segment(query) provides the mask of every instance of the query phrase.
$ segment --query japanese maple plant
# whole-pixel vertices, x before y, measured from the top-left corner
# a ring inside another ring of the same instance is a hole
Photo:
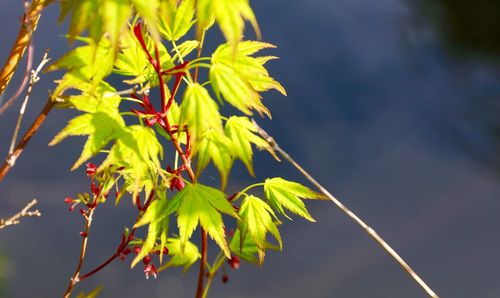
[[[81,114],[71,120],[49,144],[53,146],[69,136],[86,136],[87,140],[73,170],[85,164],[91,181],[90,192],[66,198],[72,209],[79,205],[86,224],[82,233],[82,249],[79,263],[64,295],[69,296],[76,285],[99,271],[115,259],[125,259],[131,254],[131,268],[141,263],[147,279],[172,266],[188,267],[199,262],[199,273],[196,297],[206,296],[215,274],[227,260],[232,267],[238,267],[240,260],[262,264],[267,249],[281,249],[282,242],[278,228],[280,219],[288,217],[286,210],[314,222],[301,199],[319,199],[321,195],[300,184],[280,178],[270,178],[231,194],[225,192],[233,163],[239,159],[253,176],[252,157],[254,147],[274,152],[249,118],[255,112],[270,118],[270,112],[261,100],[261,92],[274,89],[285,95],[285,89],[270,76],[264,65],[275,56],[259,56],[258,51],[275,46],[261,41],[243,40],[244,21],[249,20],[259,40],[260,32],[248,1],[172,0],[162,1],[70,0],[61,2],[61,19],[69,18],[68,40],[80,44],[48,67],[48,71],[65,70],[51,96],[58,107],[77,109]],[[93,217],[100,204],[108,203],[113,194],[116,205],[124,198],[131,200],[138,213],[135,223],[124,231],[115,253],[90,272],[81,272]],[[203,45],[214,24],[218,24],[226,40],[211,53],[204,53]],[[201,184],[204,169],[212,162],[220,175],[218,186]],[[106,80],[112,74],[121,76],[130,89],[121,91]],[[208,240],[213,240],[220,251],[212,262],[208,259]],[[222,115],[219,109],[223,105],[230,105],[232,114]],[[200,229],[201,240],[192,239],[195,229]],[[135,231],[148,228],[145,237],[139,237]],[[233,221],[234,232],[225,228],[227,222]],[[96,166],[89,160],[100,157],[101,162]],[[268,233],[274,237],[274,243],[268,242]],[[124,106],[124,100],[132,103]]]
[[[60,19],[69,23],[67,37],[72,49],[47,67],[47,71],[64,71],[44,108],[16,146],[14,136],[8,157],[0,169],[1,181],[50,111],[56,108],[77,110],[78,114],[51,140],[50,145],[55,145],[70,136],[83,136],[87,138],[72,170],[84,168],[89,180],[89,191],[69,196],[65,200],[71,211],[79,210],[85,226],[79,232],[82,239],[76,266],[63,297],[70,297],[77,285],[104,269],[115,260],[129,261],[132,268],[141,265],[146,278],[155,277],[163,271],[175,266],[188,268],[198,263],[198,282],[193,290],[196,298],[206,297],[216,275],[225,264],[238,269],[241,261],[263,264],[267,249],[282,250],[282,241],[278,227],[282,220],[287,220],[291,214],[313,221],[302,200],[328,198],[357,223],[397,261],[431,297],[438,297],[378,234],[320,185],[287,154],[251,118],[254,114],[270,118],[271,114],[262,101],[261,93],[273,89],[286,96],[285,89],[266,71],[265,64],[277,57],[260,54],[262,50],[272,51],[273,45],[261,41],[259,27],[248,0],[60,0]],[[92,238],[92,223],[101,204],[126,204],[137,211],[137,215],[123,232],[115,250],[99,264],[86,264],[87,244]],[[267,178],[233,193],[226,192],[234,162],[242,162],[250,175],[254,175],[252,160],[254,148],[266,150],[278,160],[277,153],[295,166],[321,193],[316,192],[303,185],[279,177]],[[0,95],[5,88],[26,48],[28,52],[27,74],[16,95],[20,95],[26,85],[31,64],[32,48],[29,44],[42,10],[54,0],[25,0],[26,10],[20,32],[7,63],[0,73]],[[217,26],[226,40],[209,53],[204,48],[205,41]],[[22,113],[34,83],[38,80],[38,73],[49,59],[45,59],[32,73]],[[205,178],[204,171],[211,162],[218,171],[218,181]],[[253,27],[256,41],[242,38],[247,21]],[[212,240],[219,251],[208,253],[208,243]],[[0,115],[15,100],[15,96],[0,108]],[[25,212],[4,223],[11,224],[29,212]],[[228,275],[219,274],[223,282],[228,282]],[[201,239],[192,239],[197,229]],[[87,297],[95,297],[97,289]]]

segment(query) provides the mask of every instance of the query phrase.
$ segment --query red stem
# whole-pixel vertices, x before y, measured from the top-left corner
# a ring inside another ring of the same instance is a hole
[[[153,58],[149,52],[147,48],[147,46],[142,35],[141,24],[142,23],[138,23],[134,28],[134,33],[144,51],[147,55],[148,59],[155,69],[157,68],[157,67]]]
[[[198,276],[198,281],[196,294],[195,298],[202,298],[203,296],[204,284],[205,270],[205,266],[207,258],[207,233],[202,227],[201,231],[202,237],[202,245],[201,249],[202,251],[201,255],[200,266]]]
[[[133,228],[131,232],[124,242],[122,241],[118,247],[117,251],[114,254],[101,264],[92,270],[87,273],[83,274],[79,279],[79,281],[81,281],[93,275],[101,270],[111,263],[115,259],[120,256],[120,255],[123,251],[128,245],[133,238],[134,234],[135,234],[136,228]]]

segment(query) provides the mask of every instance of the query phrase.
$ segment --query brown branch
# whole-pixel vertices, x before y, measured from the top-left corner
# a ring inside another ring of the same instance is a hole
[[[9,218],[5,219],[0,219],[0,229],[2,229],[6,227],[11,225],[15,225],[20,223],[20,219],[24,217],[40,217],[41,215],[40,211],[38,210],[30,211],[30,210],[36,203],[37,205],[37,201],[38,200],[34,199],[29,203],[19,212]]]
[[[254,125],[257,127],[259,133],[268,143],[270,147],[281,155],[284,159],[290,163],[310,182],[326,196],[343,212],[364,229],[367,234],[371,237],[396,261],[424,290],[430,297],[437,298],[438,296],[415,272],[400,256],[375,230],[368,225],[334,196],[318,182],[304,169],[285,151],[280,147],[276,141],[253,120]]]
[[[45,6],[49,4],[52,0],[33,0],[31,4],[28,4],[27,10],[23,17],[23,20],[16,39],[4,66],[0,72],[0,95],[3,93],[11,79],[23,55],[31,40],[33,33],[36,29],[41,13]]]
[[[0,182],[1,182],[10,169],[14,166],[15,162],[22,153],[24,149],[27,144],[43,123],[48,114],[52,109],[57,102],[50,97],[42,110],[32,124],[12,153],[8,155],[0,169]]]

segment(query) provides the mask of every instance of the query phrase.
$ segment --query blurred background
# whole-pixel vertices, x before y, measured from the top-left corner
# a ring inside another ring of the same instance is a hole
[[[279,143],[335,195],[364,219],[401,254],[441,297],[500,297],[500,235],[500,83],[500,2],[493,0],[472,1],[458,0],[378,0],[251,1],[266,40],[279,46],[269,53],[281,58],[269,64],[271,74],[283,84],[289,93],[286,99],[276,92],[265,93],[264,102],[273,112],[273,121],[261,120],[261,124],[277,139]],[[49,141],[75,112],[57,110],[52,113],[0,187],[0,218],[15,213],[33,198],[38,198],[43,217],[24,219],[20,225],[0,231],[0,297],[61,297],[76,265],[80,244],[81,216],[67,211],[64,198],[89,189],[83,169],[69,172],[85,139],[72,138],[55,147],[46,147]],[[425,293],[357,226],[328,202],[309,202],[310,211],[318,223],[312,224],[298,218],[282,225],[283,253],[269,252],[262,268],[245,263],[236,271],[227,268],[230,281],[224,285],[217,278],[210,297],[303,297],[314,298],[337,297],[425,297]],[[194,297],[196,268],[185,274],[178,270],[162,272],[157,280],[146,280],[140,266],[129,271],[129,262],[118,261],[77,287],[76,293],[105,284],[101,297]],[[90,240],[89,255],[84,268],[90,269],[113,253],[124,226],[133,222],[134,212],[129,201],[124,200],[116,209],[110,203],[97,211]],[[51,47],[51,57],[58,57],[68,48],[63,35],[67,26],[57,24],[58,5],[51,5],[42,16],[35,38],[35,64],[40,61],[44,48]],[[275,162],[265,153],[255,154],[256,179],[249,177],[240,165],[234,169],[230,189],[234,190],[265,177],[278,176],[307,183],[288,164]],[[18,29],[23,10],[20,1],[4,0],[0,2],[0,63],[4,63]],[[60,74],[46,74],[35,88],[24,124],[28,126],[44,104],[53,81]],[[20,102],[0,119],[0,156],[5,157]],[[19,82],[19,71],[6,94],[11,94]]]

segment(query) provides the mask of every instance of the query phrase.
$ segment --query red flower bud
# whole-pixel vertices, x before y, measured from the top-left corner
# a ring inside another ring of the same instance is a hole
[[[229,279],[228,275],[224,274],[222,277],[222,281],[225,285],[229,280]]]
[[[79,236],[86,237],[88,236],[88,233],[87,232],[83,232],[83,231],[79,233],[81,235]]]
[[[145,256],[143,259],[143,263],[145,264],[149,264],[151,262],[151,258],[148,254],[148,256]]]
[[[68,204],[72,204],[74,201],[74,199],[70,197],[66,197],[64,200],[65,203]]]
[[[233,269],[238,269],[240,266],[240,258],[238,256],[232,255],[228,262],[229,262],[230,267]]]
[[[144,268],[144,272],[146,276],[146,279],[149,279],[149,276],[152,275],[153,275],[156,280],[157,276],[157,270],[155,266],[151,263],[147,263]]]
[[[86,172],[87,176],[92,177],[95,175],[97,167],[96,166],[96,165],[90,162],[88,163],[87,164]]]
[[[134,246],[133,251],[135,254],[139,254],[141,250],[141,247],[137,246]]]

